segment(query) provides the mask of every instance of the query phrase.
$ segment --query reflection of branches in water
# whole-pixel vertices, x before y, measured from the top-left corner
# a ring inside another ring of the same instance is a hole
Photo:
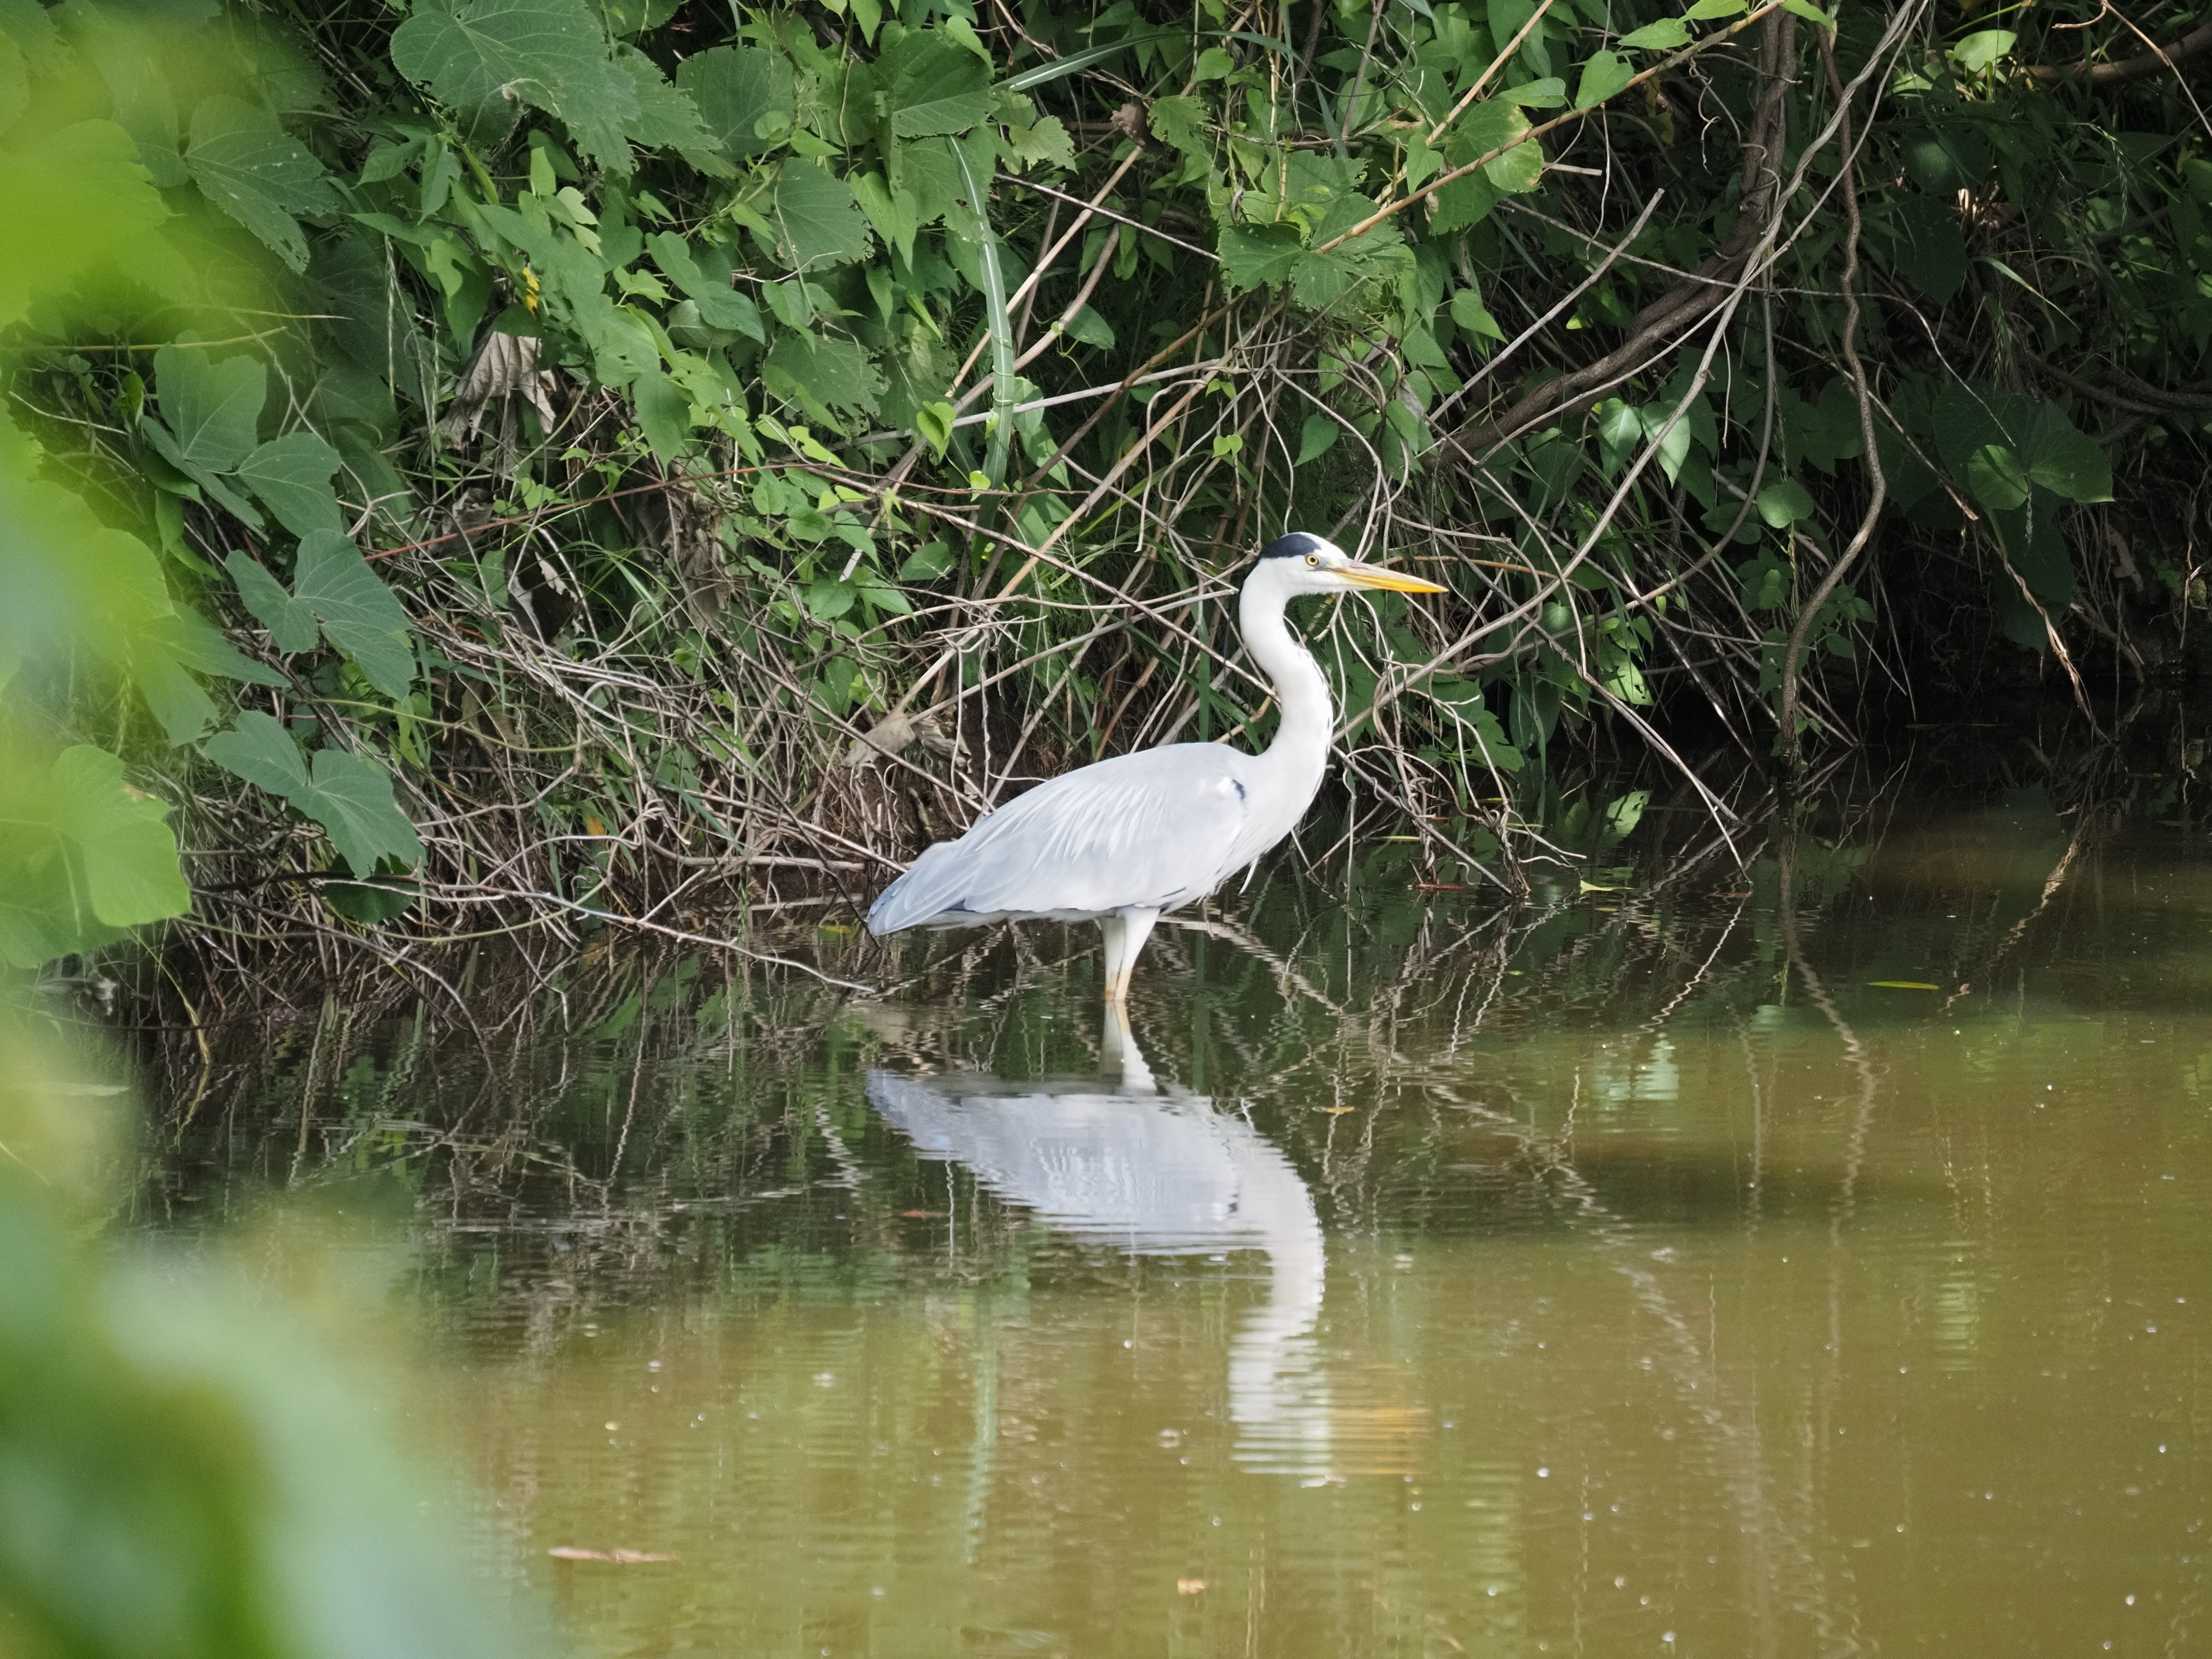
[[[1958,1000],[1973,993],[1977,982],[1990,981],[2000,963],[2023,939],[2033,923],[2044,915],[2060,890],[2076,860],[2084,848],[2093,822],[2086,814],[2059,860],[2045,880],[2036,903],[2029,912],[2018,919],[1938,1008],[1938,1014],[1948,1013]]]
[[[283,1006],[215,1028],[193,1091],[204,1102],[192,1123],[179,1118],[175,1134],[200,1156],[212,1145],[231,1172],[276,1187],[313,1186],[372,1167],[407,1183],[422,1209],[459,1226],[483,1213],[510,1216],[518,1202],[614,1217],[637,1197],[617,1193],[627,1168],[665,1164],[667,1116],[653,1098],[672,1073],[708,1070],[737,1007],[762,1025],[744,1043],[757,1060],[797,1059],[815,1042],[830,1009],[776,996],[775,987],[697,973],[698,965],[647,956],[574,965],[562,976],[542,975],[527,959],[492,970],[471,956],[463,977],[483,1006],[500,1010],[488,1046],[434,1023],[428,1004],[404,1008],[404,986],[365,982],[352,997],[325,996],[317,1018],[299,1021]],[[279,1159],[268,1136],[253,1131],[262,1102],[282,1100],[297,1127]],[[601,1109],[600,1154],[564,1122],[594,1091]],[[159,1214],[184,1176],[173,1171],[149,1182],[146,1196]],[[183,1044],[155,1059],[173,1065]],[[650,1012],[656,999],[671,1004],[665,1016]]]
[[[1293,989],[1341,1018],[1345,1012],[1341,1006],[1317,989],[1283,957],[1275,954],[1248,931],[1222,919],[1168,915],[1160,920],[1171,927],[1223,939],[1272,967],[1286,998]]]
[[[1458,1102],[1459,1109],[1512,1143],[1532,1182],[1559,1191],[1567,1200],[1566,1216],[1576,1231],[1601,1246],[1609,1266],[1626,1283],[1634,1303],[1654,1320],[1666,1336],[1662,1349],[1676,1405],[1711,1442],[1725,1476],[1726,1497],[1753,1559],[1746,1573],[1752,1588],[1747,1613],[1759,1654],[1782,1650],[1775,1592],[1787,1582],[1778,1570],[1777,1552],[1790,1557],[1802,1609],[1823,1620],[1830,1592],[1806,1540],[1812,1531],[1809,1486],[1797,1495],[1803,1513],[1795,1527],[1778,1524],[1777,1499],[1771,1495],[1755,1387],[1748,1399],[1733,1398],[1717,1361],[1717,1332],[1703,1342],[1650,1265],[1650,1234],[1609,1207],[1577,1166],[1573,1157],[1572,1114],[1559,1131],[1549,1131],[1474,1103]]]
[[[1778,836],[1777,848],[1780,895],[1778,910],[1788,971],[1806,985],[1807,993],[1837,1035],[1846,1057],[1859,1078],[1860,1088],[1835,1214],[1838,1229],[1855,1208],[1856,1179],[1862,1167],[1875,1104],[1876,1079],[1870,1055],[1853,1027],[1845,1020],[1821,977],[1806,958],[1801,945],[1795,878],[1796,836],[1793,828]]]

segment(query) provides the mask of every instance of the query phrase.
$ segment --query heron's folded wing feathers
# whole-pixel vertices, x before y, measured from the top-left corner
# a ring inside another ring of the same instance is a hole
[[[1237,768],[1246,757],[1219,744],[1188,744],[1143,751],[1079,769],[1040,786],[975,824],[959,842],[935,845],[878,900],[869,918],[871,930],[882,934],[941,917],[1108,913],[1122,908],[1176,905],[1211,890],[1225,877],[1247,816],[1247,790]]]

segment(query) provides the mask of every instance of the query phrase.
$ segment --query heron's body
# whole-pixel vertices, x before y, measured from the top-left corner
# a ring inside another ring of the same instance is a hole
[[[878,937],[915,927],[948,927],[1024,919],[1098,920],[1107,934],[1107,1000],[1121,1001],[1135,957],[1159,915],[1205,896],[1281,841],[1305,814],[1326,772],[1334,717],[1325,678],[1285,625],[1284,605],[1294,595],[1378,587],[1434,592],[1435,585],[1354,563],[1322,538],[1293,534],[1268,547],[1243,588],[1239,612],[1246,648],[1273,682],[1280,718],[1274,742],[1256,756],[1212,743],[1172,744],[1108,759],[1045,782],[975,823],[959,841],[933,844],[872,907],[866,926]]]

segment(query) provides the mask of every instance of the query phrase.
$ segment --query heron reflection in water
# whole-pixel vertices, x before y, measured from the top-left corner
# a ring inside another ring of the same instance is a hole
[[[1326,1265],[1323,1237],[1310,1192],[1287,1158],[1242,1118],[1217,1110],[1210,1098],[1156,1083],[1119,1008],[1109,1007],[1103,1030],[1109,1079],[1012,1084],[979,1073],[919,1076],[877,1069],[866,1076],[867,1097],[885,1119],[908,1136],[921,1158],[960,1164],[997,1196],[1030,1211],[1057,1230],[1139,1256],[1215,1255],[1257,1249],[1268,1261],[1267,1296],[1231,1339],[1228,1385],[1238,1462],[1261,1471],[1317,1476],[1330,1473],[1329,1399],[1311,1338],[1322,1306]]]

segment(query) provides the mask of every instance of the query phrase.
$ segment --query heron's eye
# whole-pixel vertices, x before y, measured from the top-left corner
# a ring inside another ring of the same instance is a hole
[[[1305,562],[1310,567],[1316,568],[1322,563],[1317,555],[1308,554]]]

